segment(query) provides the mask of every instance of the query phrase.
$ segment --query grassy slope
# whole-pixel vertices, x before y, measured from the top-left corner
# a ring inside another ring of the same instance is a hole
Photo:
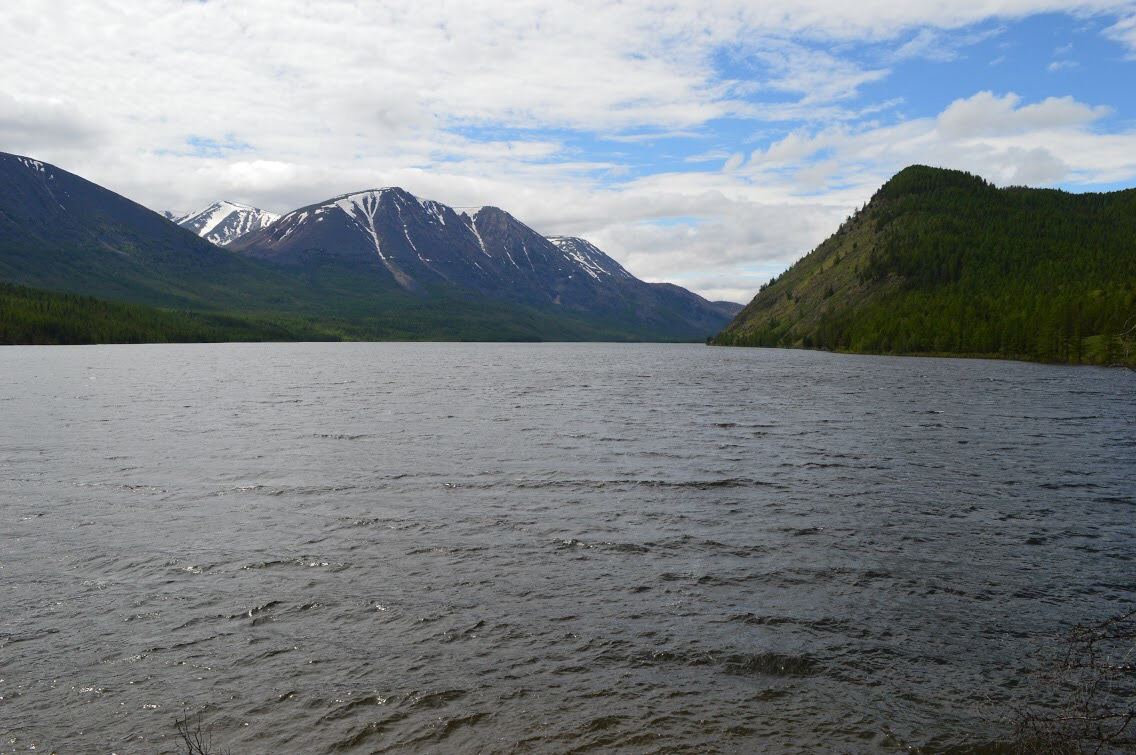
[[[998,189],[967,173],[919,167],[907,168],[886,184],[865,208],[847,220],[835,234],[761,291],[713,342],[718,344],[824,348],[865,353],[952,354],[1080,363],[1132,362],[1136,351],[1123,335],[1136,312],[1136,190],[1092,195],[1074,195],[1051,190]]]

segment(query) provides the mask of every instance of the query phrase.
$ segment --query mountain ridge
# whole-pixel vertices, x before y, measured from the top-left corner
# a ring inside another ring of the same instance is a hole
[[[0,153],[0,281],[164,308],[334,320],[325,330],[340,337],[369,339],[544,340],[699,340],[720,329],[733,312],[684,290],[659,292],[656,285],[629,278],[624,288],[598,285],[598,268],[585,271],[549,241],[502,210],[488,206],[463,214],[431,200],[419,200],[401,189],[340,195],[341,206],[324,202],[298,210],[221,247],[129,199],[42,161]],[[610,271],[618,265],[597,250],[588,259]],[[556,286],[544,292],[538,286],[544,273],[554,274]],[[250,236],[268,240],[259,248],[242,245]],[[323,228],[340,227],[329,239]],[[308,235],[316,242],[294,245]]]
[[[741,305],[714,303],[678,287],[666,288],[640,281],[595,246],[575,237],[545,238],[504,210],[490,205],[460,212],[438,201],[419,198],[399,187],[383,187],[344,194],[294,210],[266,228],[245,235],[230,245],[231,250],[284,266],[306,268],[330,265],[355,268],[379,289],[396,289],[427,296],[439,286],[453,286],[498,300],[555,311],[601,314],[626,322],[639,321],[693,337],[699,332],[718,330],[715,322],[725,323]]]

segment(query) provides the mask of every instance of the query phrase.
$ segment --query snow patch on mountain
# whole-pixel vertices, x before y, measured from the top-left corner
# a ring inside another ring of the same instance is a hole
[[[463,208],[453,208],[475,237],[483,253],[487,256],[492,256],[489,251],[486,244],[479,231],[476,224],[477,215],[484,207],[467,207]]]
[[[266,227],[280,218],[276,214],[243,204],[222,200],[203,208],[174,219],[177,224],[191,230],[216,245],[225,246],[248,233]]]
[[[382,197],[389,189],[367,191],[345,196],[333,200],[333,204],[354,220],[362,230],[368,234],[374,245],[376,252],[380,259],[385,261],[386,257],[382,251],[378,233],[375,224],[375,216]],[[305,218],[300,218],[299,222]]]
[[[588,241],[577,237],[551,236],[547,239],[562,252],[567,260],[573,263],[596,280],[600,280],[602,275],[620,278],[634,279],[635,278],[618,263]]]
[[[446,205],[433,200],[427,200],[415,197],[417,201],[428,214],[443,225],[446,225],[445,217],[445,213],[448,208]]]

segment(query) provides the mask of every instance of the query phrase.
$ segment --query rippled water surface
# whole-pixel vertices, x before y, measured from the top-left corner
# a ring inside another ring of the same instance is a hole
[[[480,751],[484,752],[889,751],[975,746],[1003,735],[1004,703],[1029,698],[1035,649],[1074,622],[1116,614],[1135,600],[1136,375],[1130,372],[981,361],[880,358],[674,345],[234,344],[172,346],[6,347],[0,351],[0,727],[4,751],[176,753],[174,718],[198,711],[218,750],[264,752]]]

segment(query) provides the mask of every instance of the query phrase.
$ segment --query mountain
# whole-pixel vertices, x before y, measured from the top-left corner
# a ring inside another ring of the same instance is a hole
[[[552,317],[490,302],[438,297],[428,302],[400,291],[380,296],[350,273],[315,275],[248,258],[214,245],[137,203],[57,167],[30,158],[0,153],[0,281],[42,289],[31,298],[42,303],[52,292],[65,292],[155,307],[237,314],[240,321],[252,315],[272,326],[247,328],[268,337],[343,338],[357,340],[459,340],[624,339],[631,336],[624,330],[595,323]],[[114,341],[121,330],[110,327],[96,329]],[[226,330],[235,337],[241,327]],[[46,338],[58,336],[48,329]]]
[[[246,257],[226,252],[141,205],[71,173],[30,158],[0,153],[0,281],[162,306],[216,309],[255,308],[290,309],[309,296],[302,281]]]
[[[279,218],[276,214],[246,205],[222,200],[214,203],[206,207],[175,218],[170,217],[174,222],[219,246],[224,246],[250,232],[266,227]]]
[[[898,173],[830,237],[762,290],[712,342],[716,344],[820,348],[865,353],[972,355],[1076,363],[1136,362],[1136,204],[1136,189],[1096,194],[1072,194],[1057,190],[995,187],[976,175],[914,165]]]
[[[165,308],[208,311],[258,321],[226,330],[286,339],[290,336],[374,340],[693,340],[720,329],[731,312],[679,288],[638,282],[602,253],[588,257],[604,269],[589,269],[499,209],[483,208],[470,216],[394,189],[351,195],[298,211],[221,248],[141,205],[71,173],[30,158],[0,153],[0,282]]]
[[[712,303],[679,287],[641,282],[601,251],[582,239],[559,237],[549,240],[496,206],[460,213],[443,203],[420,199],[400,188],[391,187],[346,194],[293,211],[263,229],[249,233],[230,244],[229,249],[283,266],[326,274],[331,270],[359,275],[377,291],[399,290],[419,296],[478,295],[495,301],[531,307],[544,312],[599,318],[647,338],[693,338],[720,329],[734,312],[730,304]]]

